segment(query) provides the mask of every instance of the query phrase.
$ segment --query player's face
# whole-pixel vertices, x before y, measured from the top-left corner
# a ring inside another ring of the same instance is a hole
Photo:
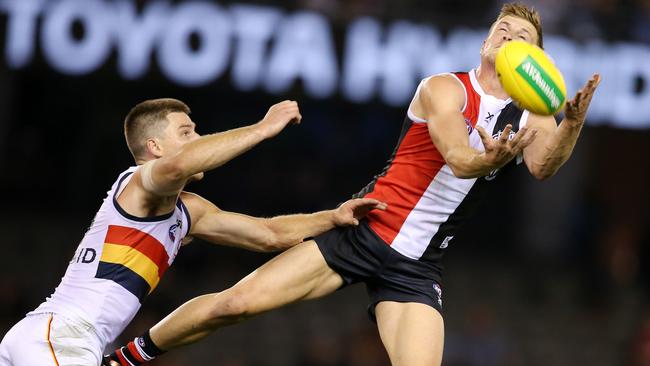
[[[167,118],[169,122],[165,130],[164,137],[161,142],[162,143],[165,155],[176,153],[187,143],[197,139],[201,136],[195,131],[195,124],[186,113],[179,112],[174,112],[167,115]]]
[[[537,32],[532,23],[522,18],[511,16],[505,16],[496,22],[492,27],[481,49],[481,57],[486,59],[491,62],[494,62],[499,49],[505,43],[512,40],[521,40],[533,44],[537,44],[538,39]]]
[[[165,130],[164,136],[160,141],[163,148],[163,153],[168,156],[177,153],[186,144],[199,138],[200,136],[195,130],[196,125],[195,124],[186,113],[178,112],[174,112],[167,115],[167,118],[169,122]],[[203,173],[198,173],[193,178],[194,181],[202,178]]]

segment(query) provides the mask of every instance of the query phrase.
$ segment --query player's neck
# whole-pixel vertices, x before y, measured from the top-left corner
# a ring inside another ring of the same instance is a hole
[[[477,69],[476,74],[477,80],[484,92],[495,97],[499,99],[505,99],[509,98],[508,94],[506,93],[498,79],[495,68],[493,63],[486,62],[482,62]]]

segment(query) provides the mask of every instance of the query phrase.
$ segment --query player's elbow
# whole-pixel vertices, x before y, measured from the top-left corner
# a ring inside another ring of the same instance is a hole
[[[557,170],[548,169],[543,166],[534,166],[529,169],[529,170],[531,174],[536,180],[540,181],[544,181],[555,175],[556,171]]]
[[[286,237],[274,233],[270,235],[270,236],[263,244],[261,249],[265,252],[276,252],[286,250],[301,241],[294,238]]]
[[[301,238],[298,238],[284,227],[273,219],[267,219],[265,222],[265,230],[261,233],[258,245],[259,250],[265,252],[276,252],[285,250],[293,246],[302,241]]]

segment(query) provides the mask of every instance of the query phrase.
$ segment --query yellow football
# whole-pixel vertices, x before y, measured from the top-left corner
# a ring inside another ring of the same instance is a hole
[[[558,113],[564,105],[566,98],[566,89],[564,79],[560,71],[542,49],[532,44],[521,41],[512,41],[505,44],[499,49],[496,59],[496,69],[497,75],[504,89],[520,107],[536,114],[545,115],[552,115]]]

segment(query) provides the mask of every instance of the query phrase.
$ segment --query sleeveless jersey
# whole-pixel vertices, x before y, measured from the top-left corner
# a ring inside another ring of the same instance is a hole
[[[173,212],[161,216],[141,218],[130,215],[121,208],[116,199],[130,180],[137,167],[132,167],[121,174],[112,187],[80,243],[60,284],[49,298],[30,314],[53,313],[75,319],[80,319],[92,325],[103,346],[115,339],[130,322],[140,308],[142,302],[156,287],[160,279],[173,261],[181,245],[181,240],[187,235],[191,223],[188,211],[179,198]]]
[[[496,177],[499,171],[494,171],[485,177],[469,179],[456,178],[431,140],[426,120],[414,115],[409,107],[398,143],[387,165],[356,197],[376,198],[389,204],[386,211],[375,210],[370,212],[367,217],[371,229],[393,249],[412,259],[437,262],[464,220],[473,214],[484,190]],[[462,110],[467,127],[470,147],[480,151],[484,148],[476,127],[481,126],[496,139],[502,131],[509,122],[514,127],[509,139],[527,122],[528,112],[520,110],[509,99],[501,100],[485,93],[477,81],[474,69],[469,72],[450,73],[464,87],[466,103]],[[500,170],[524,161],[520,156]]]

